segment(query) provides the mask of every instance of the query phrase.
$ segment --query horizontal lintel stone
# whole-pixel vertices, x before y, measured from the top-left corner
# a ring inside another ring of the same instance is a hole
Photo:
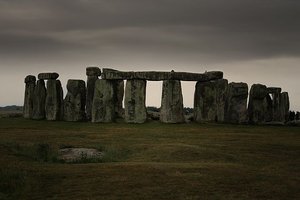
[[[173,80],[192,81],[204,81],[202,82],[213,80],[222,79],[223,77],[223,72],[219,71],[214,71],[202,73],[198,73],[178,72],[173,72],[175,71],[169,72],[150,71],[136,72],[130,71],[128,72],[120,71],[112,69],[107,68],[103,68],[102,75],[102,79],[113,80],[118,80],[137,79],[153,81]]]

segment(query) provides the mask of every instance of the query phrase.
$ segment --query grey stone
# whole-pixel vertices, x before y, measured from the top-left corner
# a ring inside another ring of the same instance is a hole
[[[98,78],[101,74],[101,70],[97,67],[87,67],[86,70],[87,80],[87,84],[86,109],[86,116],[87,120],[91,120],[92,116],[92,109],[93,99],[94,95],[95,83],[98,79]]]
[[[101,69],[98,67],[87,67],[86,70],[86,75],[89,76],[96,76],[97,77],[101,76]]]
[[[166,123],[182,123],[186,120],[184,118],[183,103],[183,99],[181,86],[181,82],[177,80],[165,80],[164,82],[163,80],[162,97],[161,104],[160,117],[160,121]]]
[[[146,86],[146,81],[144,80],[138,80],[132,79],[134,80],[127,80],[126,84],[125,93],[125,121],[128,123],[143,123],[146,121],[147,117],[147,113],[145,104]]]
[[[280,95],[280,108],[281,114],[283,118],[283,121],[286,122],[289,120],[289,111],[290,107],[289,94],[286,92],[282,92]]]
[[[115,105],[115,107],[116,117],[123,118],[124,114],[123,104],[124,90],[124,81],[122,80],[113,80],[114,87],[115,101],[114,99]]]
[[[268,105],[270,105],[270,98],[268,94],[268,91],[266,86],[261,84],[253,84],[250,90],[249,101],[248,109],[249,121],[249,122],[253,124],[260,124],[271,120],[268,120],[268,113],[270,113],[270,108],[268,108]]]
[[[81,121],[85,120],[86,116],[85,112],[86,100],[86,91],[85,82],[82,80],[72,80],[72,79],[67,81],[67,89],[68,91],[66,96],[64,100],[64,120],[67,121]]]
[[[228,81],[225,79],[219,79],[221,80],[217,80],[208,82],[197,82],[195,90],[194,101],[194,120],[197,122],[210,122],[208,121],[222,122],[224,121],[225,111],[225,106],[227,94]]]
[[[61,82],[59,80],[55,80],[51,79],[47,81],[47,87],[46,104],[45,108],[46,114],[46,119],[51,121],[58,120],[62,120],[63,118],[63,91],[61,86]]]
[[[247,105],[248,93],[248,87],[247,83],[235,83],[233,82],[228,85],[228,90],[226,103],[225,110],[225,121],[231,123],[239,123],[237,124],[243,123],[247,123],[248,121]]]
[[[24,118],[31,119],[33,116],[33,110],[34,92],[36,84],[35,82],[36,80],[35,76],[30,75],[26,77],[24,81],[25,83],[25,92],[24,99],[23,114]]]
[[[46,95],[47,93],[44,80],[40,79],[42,80],[38,80],[34,91],[33,106],[33,119],[42,120],[40,119],[45,119],[45,113]]]
[[[114,69],[104,68],[103,71],[102,75],[102,79],[113,80],[128,80],[133,79],[148,80],[152,81],[173,80],[194,81],[207,81],[221,79],[223,78],[223,72],[217,71],[208,72],[204,73],[198,73],[176,72],[163,72],[153,71],[139,72],[135,72],[131,71],[127,72],[115,70]]]
[[[281,88],[269,87],[267,89],[270,96],[272,97],[267,97],[268,99],[268,117],[267,121],[272,121],[281,122],[285,121],[280,108],[280,100]]]
[[[59,76],[59,74],[54,72],[52,73],[42,73],[38,74],[38,79],[49,80],[51,79],[56,80]]]
[[[95,86],[94,96],[92,110],[92,122],[111,122],[115,121],[115,96],[114,83],[113,81],[105,80],[100,80],[100,79],[96,81]]]

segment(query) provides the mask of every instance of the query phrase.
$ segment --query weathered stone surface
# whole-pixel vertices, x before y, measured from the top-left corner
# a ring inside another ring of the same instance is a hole
[[[54,120],[62,120],[63,118],[63,91],[61,86],[61,82],[59,80],[55,80],[51,79],[47,81],[47,87],[46,104],[45,108],[46,114],[46,119],[49,120],[53,121]]]
[[[135,80],[127,80],[126,84],[125,93],[125,121],[129,123],[143,123],[146,121],[147,117],[147,113],[145,104],[146,86],[146,81],[144,80],[137,80],[133,79]]]
[[[86,114],[87,120],[91,120],[92,116],[92,109],[93,99],[94,95],[95,83],[98,79],[98,75],[99,77],[101,74],[101,70],[97,67],[88,67],[86,68],[87,82],[87,88],[86,105]]]
[[[23,114],[24,118],[31,119],[33,116],[33,110],[34,92],[36,84],[35,82],[36,80],[35,76],[30,75],[26,77],[24,81],[25,83],[25,90],[24,101]]]
[[[173,80],[194,81],[207,81],[221,79],[223,78],[223,72],[217,71],[207,72],[202,74],[198,73],[176,72],[158,72],[156,71],[138,72],[129,71],[131,72],[118,71],[113,69],[104,68],[103,71],[102,75],[102,79],[113,80],[123,80],[127,79],[128,80],[133,79],[148,80],[152,81]]]
[[[112,80],[114,85],[115,97],[115,107],[116,117],[118,117],[122,118],[124,115],[123,103],[124,91],[124,81],[122,80]]]
[[[115,94],[114,85],[113,81],[105,80],[100,80],[100,79],[96,81],[95,86],[95,90],[92,109],[92,122],[113,122],[115,119]]]
[[[56,80],[59,76],[59,74],[54,72],[52,73],[42,73],[38,74],[38,79],[49,80],[51,79]]]
[[[32,75],[29,75],[25,77],[24,83],[35,83],[36,81],[36,77]]]
[[[284,116],[282,116],[282,113],[280,107],[280,100],[281,88],[269,87],[267,89],[269,94],[271,97],[269,98],[268,96],[268,117],[267,121],[272,121],[283,122],[284,120]]]
[[[247,105],[248,93],[248,87],[247,83],[235,83],[233,82],[228,85],[228,90],[226,103],[225,108],[225,121],[231,123],[239,123],[237,124],[243,123],[247,123],[248,121]]]
[[[280,110],[281,114],[283,117],[283,121],[286,122],[289,120],[289,110],[290,106],[289,95],[287,92],[282,92],[280,95]]]
[[[45,119],[45,112],[46,94],[46,89],[44,80],[40,79],[42,80],[38,80],[34,91],[33,106],[33,119],[42,120],[40,119]]]
[[[268,114],[270,109],[268,107],[270,99],[267,88],[265,85],[258,84],[254,84],[251,88],[249,98],[248,112],[249,118],[249,122],[255,124],[263,123],[267,121],[269,121],[268,118]]]
[[[164,82],[163,80],[162,97],[161,104],[160,117],[160,121],[166,123],[182,123],[186,120],[184,118],[183,103],[183,99],[181,86],[181,82],[177,80],[165,80]]]
[[[207,82],[197,82],[195,90],[194,101],[194,120],[197,122],[213,121],[218,122],[222,122],[224,121],[225,111],[225,105],[227,93],[228,81],[225,79],[221,79],[219,80]]]
[[[86,116],[85,112],[86,100],[86,91],[85,82],[82,80],[74,80],[70,79],[72,80],[68,80],[67,87],[68,92],[64,100],[64,117],[63,117],[65,121],[81,121],[85,120]]]
[[[97,77],[101,76],[101,69],[98,67],[87,67],[86,70],[86,75],[89,76],[96,76]]]

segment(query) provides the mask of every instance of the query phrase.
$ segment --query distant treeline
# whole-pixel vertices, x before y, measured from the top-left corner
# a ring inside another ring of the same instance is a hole
[[[12,105],[10,106],[0,107],[0,111],[22,111],[23,109],[23,107],[21,106]]]

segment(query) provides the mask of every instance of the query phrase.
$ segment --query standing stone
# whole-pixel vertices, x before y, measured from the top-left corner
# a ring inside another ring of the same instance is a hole
[[[124,92],[124,81],[122,80],[114,80],[113,82],[114,86],[115,96],[115,107],[116,117],[118,117],[123,118],[124,116],[123,102]]]
[[[284,122],[284,116],[282,116],[282,113],[280,107],[280,100],[281,88],[269,87],[268,90],[269,95],[271,95],[271,102],[269,106],[270,107],[269,110],[268,114],[271,115],[271,121],[280,122]]]
[[[101,70],[97,67],[87,67],[86,70],[87,80],[87,84],[86,101],[86,116],[87,120],[91,120],[92,116],[92,109],[93,99],[94,95],[95,83],[98,79],[99,76],[101,76]]]
[[[93,103],[92,110],[92,122],[113,122],[115,119],[115,97],[114,82],[109,80],[100,80],[100,79],[96,81],[95,86]]]
[[[222,122],[224,121],[225,111],[225,105],[227,94],[228,81],[225,79],[221,79],[219,80],[207,82],[197,82],[195,90],[194,101],[194,120],[197,122],[213,121],[218,122]]]
[[[249,118],[249,122],[253,124],[257,124],[262,123],[269,121],[268,118],[268,113],[270,113],[270,109],[268,105],[270,105],[270,98],[268,94],[267,88],[265,85],[257,84],[253,84],[251,88],[250,92],[248,110]]]
[[[85,82],[82,80],[68,80],[67,84],[67,88],[68,92],[64,100],[64,120],[67,121],[81,121],[85,120],[86,116],[85,114],[86,96],[86,91]]]
[[[282,92],[280,95],[280,104],[281,116],[282,114],[284,121],[282,122],[287,122],[289,119],[289,111],[290,105],[289,96],[287,92]]]
[[[58,80],[51,79],[47,81],[47,89],[46,104],[45,108],[46,114],[46,119],[51,121],[55,120],[59,120],[63,119],[63,92],[61,84],[62,83]]]
[[[37,84],[34,91],[33,108],[33,119],[42,120],[40,119],[45,119],[45,110],[46,96],[46,92],[45,81],[42,79],[37,81]]]
[[[248,119],[247,107],[248,91],[248,87],[247,83],[230,83],[228,86],[228,92],[225,109],[226,109],[225,114],[225,121],[231,123],[239,123],[237,124],[243,123],[247,123]]]
[[[25,90],[24,101],[23,114],[24,118],[31,119],[33,116],[33,112],[34,96],[34,92],[36,84],[36,77],[31,75],[29,75],[25,78],[24,83],[25,81]]]
[[[181,82],[178,80],[165,80],[164,82],[163,80],[162,97],[161,104],[160,117],[160,121],[166,123],[181,123],[185,121],[184,116],[183,103],[183,99],[181,86]]]
[[[125,93],[125,121],[128,123],[143,123],[145,122],[147,118],[147,114],[145,102],[146,90],[146,81],[144,80],[133,79],[131,80],[127,80],[126,84]]]

